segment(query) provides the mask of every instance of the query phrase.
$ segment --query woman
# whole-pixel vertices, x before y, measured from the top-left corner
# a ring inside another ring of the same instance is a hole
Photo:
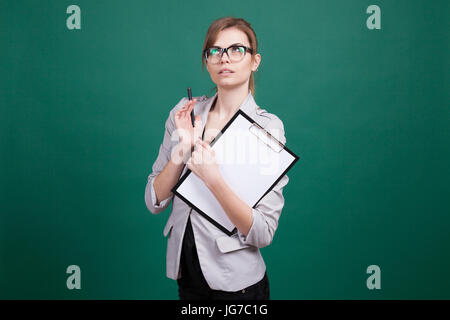
[[[271,244],[284,203],[282,190],[289,180],[286,174],[260,201],[255,208],[251,208],[236,195],[222,179],[214,153],[209,144],[236,112],[240,109],[282,142],[286,143],[283,124],[278,117],[258,107],[254,100],[254,73],[260,64],[261,56],[258,52],[255,32],[245,20],[231,17],[226,17],[214,21],[209,28],[205,39],[202,57],[202,67],[205,63],[217,91],[213,97],[200,96],[190,101],[185,97],[172,109],[166,122],[164,139],[148,180],[145,192],[146,205],[153,214],[161,213],[173,199],[172,211],[164,229],[164,236],[168,235],[166,264],[168,277],[178,281],[179,299],[269,299],[269,286],[265,263],[258,249]],[[226,235],[171,192],[172,188],[188,168],[202,180],[216,198],[237,229],[236,233],[231,236]],[[195,123],[193,128],[190,115],[193,108],[195,113]]]

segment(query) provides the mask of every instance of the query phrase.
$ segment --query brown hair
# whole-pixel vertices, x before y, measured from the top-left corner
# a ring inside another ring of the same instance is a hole
[[[253,54],[259,53],[258,52],[258,45],[256,35],[253,29],[248,22],[241,18],[227,17],[223,17],[216,20],[212,23],[208,29],[205,39],[202,51],[202,70],[204,73],[204,67],[206,63],[205,58],[203,54],[204,50],[212,46],[216,40],[219,33],[223,30],[229,28],[234,27],[240,30],[246,34],[250,44],[250,48],[253,49]],[[254,96],[255,94],[255,85],[254,72],[252,72],[249,81],[249,88]],[[217,86],[211,89],[217,91]]]

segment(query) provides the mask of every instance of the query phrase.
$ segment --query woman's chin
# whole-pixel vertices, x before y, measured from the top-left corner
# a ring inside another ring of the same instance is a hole
[[[234,79],[220,79],[220,80],[216,82],[216,84],[218,87],[229,88],[235,88],[241,86],[239,85],[243,85],[243,83],[239,83]]]

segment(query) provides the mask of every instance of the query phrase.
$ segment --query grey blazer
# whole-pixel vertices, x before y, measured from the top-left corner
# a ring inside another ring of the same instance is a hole
[[[171,111],[165,123],[164,139],[160,147],[158,156],[152,167],[152,172],[149,176],[145,190],[145,202],[149,211],[154,214],[162,212],[172,202],[172,209],[163,232],[164,236],[168,235],[166,261],[166,269],[167,277],[175,280],[181,278],[180,257],[184,233],[188,217],[190,215],[200,265],[204,276],[211,289],[226,291],[237,291],[256,283],[263,278],[266,268],[265,264],[259,249],[271,243],[278,225],[278,220],[284,205],[283,188],[289,181],[288,175],[284,175],[271,191],[264,196],[252,211],[253,221],[249,232],[246,237],[239,231],[232,236],[228,236],[202,216],[178,197],[173,195],[157,203],[153,183],[154,179],[163,169],[171,157],[173,148],[180,141],[173,121],[175,112],[182,108],[189,98],[183,97]],[[257,106],[250,90],[248,95],[239,108],[284,144],[286,143],[283,123],[278,117]],[[209,98],[204,95],[198,98],[194,109],[195,115],[201,115],[203,130],[206,124],[208,113],[218,93]],[[186,165],[180,177],[188,170]]]

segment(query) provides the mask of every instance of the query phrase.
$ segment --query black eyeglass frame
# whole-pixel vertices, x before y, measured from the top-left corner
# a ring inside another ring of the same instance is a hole
[[[228,50],[233,47],[240,47],[244,48],[244,56],[243,56],[244,58],[247,52],[251,53],[249,54],[253,54],[253,49],[243,45],[232,45],[226,48],[216,47],[213,47],[215,46],[207,48],[203,51],[203,55],[204,55],[206,62],[208,59],[207,54],[208,50],[215,48],[215,49],[219,49],[220,53],[220,59],[222,58],[224,53],[226,53],[231,62],[231,60],[230,56],[228,54]]]

